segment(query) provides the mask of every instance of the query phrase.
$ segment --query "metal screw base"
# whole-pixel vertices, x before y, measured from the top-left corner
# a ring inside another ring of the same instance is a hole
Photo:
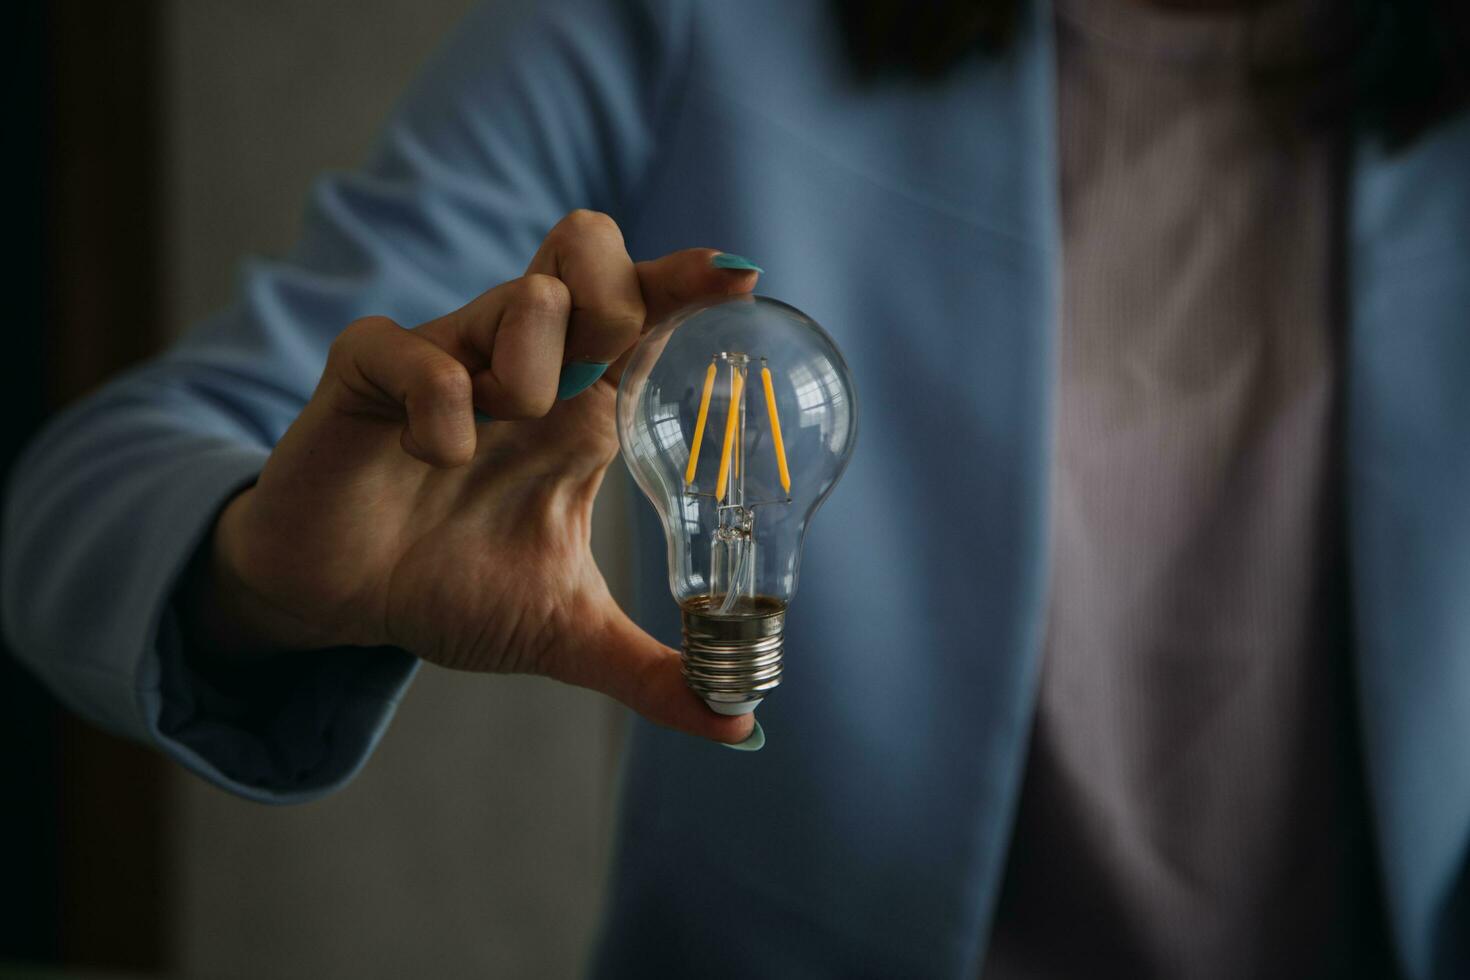
[[[689,687],[716,710],[758,701],[780,684],[784,646],[785,602],[774,598],[758,596],[741,599],[730,613],[711,612],[709,597],[699,597],[683,603],[683,674]]]

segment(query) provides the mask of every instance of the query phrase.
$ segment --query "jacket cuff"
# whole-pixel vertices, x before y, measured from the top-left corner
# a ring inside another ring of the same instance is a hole
[[[418,659],[397,648],[345,648],[287,653],[224,671],[201,672],[189,657],[173,604],[180,578],[209,533],[221,508],[237,493],[256,479],[266,456],[259,451],[242,449],[214,453],[180,502],[186,509],[174,526],[181,538],[157,551],[167,564],[152,570],[157,577],[149,594],[157,597],[151,631],[133,677],[135,701],[144,736],[185,767],[230,792],[259,802],[284,804],[313,800],[343,786],[362,768],[391,721],[399,699],[417,670]]]

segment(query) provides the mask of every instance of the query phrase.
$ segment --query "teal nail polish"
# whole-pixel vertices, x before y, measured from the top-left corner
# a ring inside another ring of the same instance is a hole
[[[765,736],[760,723],[756,721],[753,731],[746,739],[739,743],[720,743],[733,750],[751,752],[760,750],[765,745]]]
[[[605,363],[589,362],[573,362],[564,366],[561,373],[557,396],[559,400],[568,400],[584,391],[602,377],[609,365]]]
[[[712,266],[720,269],[750,271],[764,273],[763,269],[745,257],[731,253],[722,252],[712,257],[711,262]]]
[[[474,418],[477,423],[485,423],[494,421],[493,417],[476,409],[474,412]]]

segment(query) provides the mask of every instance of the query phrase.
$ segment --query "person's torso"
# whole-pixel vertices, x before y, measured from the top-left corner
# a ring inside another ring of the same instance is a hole
[[[1045,551],[1058,262],[1052,75],[1044,22],[1032,23],[1005,57],[968,62],[938,88],[900,81],[866,88],[850,78],[827,4],[792,9],[701,7],[690,51],[690,82],[666,120],[658,160],[623,227],[635,258],[701,242],[751,256],[768,270],[760,289],[814,315],[842,345],[857,379],[863,426],[852,466],[814,521],[787,627],[786,679],[759,709],[768,745],[747,756],[638,723],[629,747],[614,880],[596,972],[609,976],[706,964],[711,975],[973,976],[998,891],[1036,691],[1048,580]],[[638,500],[640,619],[677,646],[677,609],[668,592],[661,533],[646,503]]]

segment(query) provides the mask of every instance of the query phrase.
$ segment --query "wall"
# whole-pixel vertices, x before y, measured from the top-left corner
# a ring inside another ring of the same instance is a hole
[[[170,780],[178,831],[173,839],[179,973],[191,977],[560,977],[577,975],[597,918],[623,711],[596,695],[531,678],[478,677],[425,668],[375,757],[355,784],[328,800],[296,808],[266,808],[242,802],[178,772]],[[465,0],[333,0],[311,3],[174,0],[167,7],[165,92],[167,309],[175,330],[224,303],[242,253],[279,253],[291,243],[310,179],[319,169],[351,166],[415,68],[470,4]],[[627,586],[616,556],[626,552],[625,527],[608,517],[626,508],[626,485],[612,478],[602,501],[594,547],[617,595]]]

